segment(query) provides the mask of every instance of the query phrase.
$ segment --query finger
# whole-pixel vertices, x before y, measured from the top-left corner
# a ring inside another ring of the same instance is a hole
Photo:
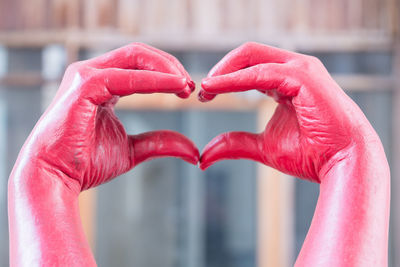
[[[148,48],[138,44],[132,44],[114,50],[100,56],[87,60],[87,64],[99,69],[112,68],[128,69],[145,70],[155,71],[173,74],[178,75],[182,74],[177,65],[175,64],[171,64],[170,60],[156,52],[149,49]]]
[[[182,98],[188,98],[190,95],[195,89],[195,84],[194,82],[181,63],[173,56],[163,51],[143,43],[136,43],[137,45],[142,46],[166,58],[169,62],[175,66],[177,70],[179,70],[180,74],[186,77],[189,90],[186,90],[181,93],[180,93],[176,95]]]
[[[290,66],[283,64],[269,63],[271,64],[262,64],[251,67],[231,73],[219,76],[205,78],[202,82],[202,89],[199,93],[199,99],[204,102],[209,101],[214,98],[216,94],[235,92],[240,92],[255,89],[262,91],[266,91],[276,89],[277,91],[285,96],[293,96],[297,94],[299,88],[295,78],[296,74]]]
[[[193,142],[183,135],[177,132],[165,130],[161,131],[147,132],[139,135],[129,136],[132,154],[133,167],[139,164],[142,162],[162,157],[176,157],[195,165],[199,162],[199,151]]]
[[[212,68],[207,77],[211,77],[226,74],[237,71],[241,69],[253,66],[258,64],[269,63],[285,63],[294,58],[299,56],[298,54],[274,47],[269,46],[253,42],[249,42],[235,49],[230,52],[220,61]]]
[[[149,49],[150,47],[139,43],[135,43],[120,48],[95,58],[88,60],[88,64],[100,69],[113,68],[127,69],[144,70],[154,71],[185,76],[180,69],[181,65],[179,64],[172,63],[171,60],[153,49]],[[182,98],[188,98],[193,90],[192,88],[194,84],[189,76],[186,88],[176,95]]]
[[[264,163],[262,151],[262,143],[260,139],[261,138],[259,134],[256,134],[244,132],[228,132],[220,135],[216,137],[210,142],[206,146],[203,151],[200,160],[200,167],[203,171],[216,162],[223,160],[230,159],[246,159],[253,160],[259,162]]]
[[[138,43],[136,44],[147,48],[148,49],[160,54],[161,55],[168,59],[172,64],[174,64],[177,69],[180,70],[181,74],[185,76],[187,78],[188,84],[191,89],[192,93],[193,92],[195,88],[195,84],[194,82],[188,73],[178,59],[172,55],[166,52],[156,48],[143,43]]]
[[[109,69],[106,69],[101,71],[102,78],[107,89],[112,95],[123,96],[129,95],[135,93],[147,94],[152,93],[173,93],[178,94],[184,92],[187,88],[186,78],[180,76],[158,72],[142,70]],[[190,91],[186,93],[190,93]]]

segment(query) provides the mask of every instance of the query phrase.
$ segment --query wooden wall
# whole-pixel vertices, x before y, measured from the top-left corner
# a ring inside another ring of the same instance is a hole
[[[85,31],[92,31],[110,29],[123,33],[135,35],[176,34],[188,36],[209,35],[235,35],[240,34],[251,36],[286,33],[333,33],[337,34],[348,33],[375,33],[390,35],[398,26],[395,20],[399,10],[397,0],[267,0],[32,0],[28,1],[18,0],[0,0],[0,31],[50,30],[77,29]]]

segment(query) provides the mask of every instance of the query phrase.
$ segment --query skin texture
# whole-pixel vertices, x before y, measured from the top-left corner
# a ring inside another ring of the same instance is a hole
[[[230,132],[217,136],[204,148],[200,161],[200,166],[203,170],[218,161],[228,159],[248,159],[258,161],[288,174],[320,184],[320,195],[309,231],[296,262],[296,266],[387,266],[389,213],[390,199],[390,171],[380,139],[360,109],[343,91],[335,82],[319,60],[313,57],[294,53],[256,43],[247,43],[227,54],[214,68],[203,81],[199,97],[200,101],[211,101],[217,94],[255,89],[273,98],[279,103],[273,116],[262,133]]]
[[[203,81],[199,100],[210,101],[218,94],[256,89],[274,98],[279,104],[264,132],[257,134],[241,132],[226,133],[217,137],[206,146],[200,160],[200,168],[204,170],[217,161],[227,159],[251,159],[298,177],[320,183],[320,195],[310,229],[295,266],[387,266],[390,178],[389,167],[379,138],[357,105],[343,92],[316,58],[298,54],[255,43],[248,43],[231,52],[214,67]],[[183,98],[188,97],[194,88],[194,84],[182,66],[175,58],[161,51],[143,44],[132,44],[91,60],[75,63],[68,68],[56,97],[38,122],[22,148],[9,180],[8,194],[10,237],[10,266],[95,266],[96,264],[83,232],[79,215],[78,196],[81,191],[102,184],[127,171],[142,162],[156,157],[175,156],[194,164],[199,160],[198,150],[190,140],[178,133],[169,131],[150,132],[134,136],[127,135],[115,114],[113,108],[119,97],[135,93],[173,93]]]
[[[182,65],[172,56],[164,52],[143,44],[135,43],[90,60],[75,63],[68,67],[58,92],[52,103],[42,116],[25,143],[10,176],[8,190],[8,201],[10,240],[10,266],[96,266],[94,258],[84,235],[79,214],[78,197],[80,192],[107,182],[115,177],[128,171],[143,161],[166,156],[178,157],[193,164],[198,164],[199,153],[196,147],[190,140],[178,133],[170,131],[158,131],[131,136],[126,133],[123,126],[114,113],[114,106],[119,97],[137,93],[173,93],[183,98],[187,98],[194,89],[194,84]]]

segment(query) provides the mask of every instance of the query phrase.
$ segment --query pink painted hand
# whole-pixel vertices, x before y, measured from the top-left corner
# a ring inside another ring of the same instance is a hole
[[[228,54],[214,67],[203,81],[199,99],[203,101],[211,101],[217,94],[255,89],[272,97],[279,103],[273,116],[262,133],[230,132],[216,137],[205,147],[200,160],[200,166],[203,170],[218,161],[226,159],[251,159],[275,168],[285,173],[315,182],[320,183],[320,195],[310,229],[296,262],[296,266],[387,266],[387,257],[390,191],[390,172],[384,151],[378,136],[360,109],[343,91],[335,82],[319,60],[313,57],[294,53],[256,43],[247,43]]]
[[[109,181],[115,177],[126,172],[142,162],[153,158],[169,156],[177,157],[196,165],[200,157],[197,148],[189,139],[178,133],[170,131],[157,131],[132,136],[126,134],[123,126],[114,113],[114,106],[119,97],[137,93],[173,93],[183,98],[187,98],[194,89],[194,84],[182,65],[172,56],[164,52],[143,44],[131,44],[96,58],[72,64],[67,70],[57,94],[52,103],[43,115],[30,135],[20,153],[9,180],[10,266],[95,266],[96,264],[83,232],[79,215],[78,196],[81,191]]]

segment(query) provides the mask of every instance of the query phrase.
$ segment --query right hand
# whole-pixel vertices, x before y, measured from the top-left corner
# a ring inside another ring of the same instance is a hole
[[[215,162],[225,159],[234,159],[245,158],[255,160],[275,168],[285,173],[316,182],[321,182],[321,170],[325,171],[336,162],[344,158],[354,156],[344,152],[347,147],[356,147],[355,151],[362,154],[367,143],[376,143],[381,150],[380,140],[361,110],[343,91],[331,77],[321,62],[316,58],[256,43],[246,43],[228,54],[212,69],[202,83],[202,89],[199,95],[201,101],[211,101],[217,94],[250,90],[255,89],[272,97],[279,103],[273,116],[262,133],[256,134],[241,132],[226,133],[216,137],[208,144],[202,153],[200,167],[204,170]]]

